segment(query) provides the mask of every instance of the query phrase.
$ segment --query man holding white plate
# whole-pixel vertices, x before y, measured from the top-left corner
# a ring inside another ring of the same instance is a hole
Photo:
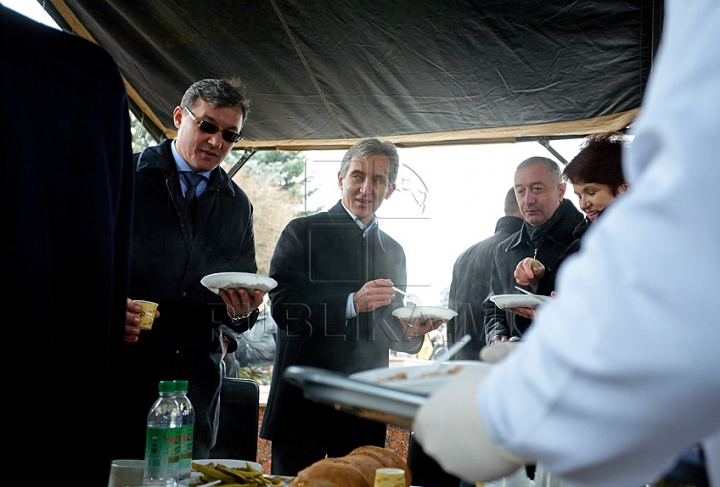
[[[348,375],[365,370],[389,366],[389,349],[416,354],[422,347],[423,335],[443,324],[441,319],[413,320],[414,327],[392,315],[393,311],[403,306],[402,295],[392,288],[406,288],[406,261],[403,248],[379,228],[375,212],[394,191],[400,161],[394,144],[374,139],[364,139],[354,145],[344,156],[337,176],[342,198],[331,210],[291,221],[280,236],[270,266],[270,276],[279,283],[270,293],[272,315],[278,326],[275,360],[271,387],[260,436],[272,441],[272,474],[296,475],[298,471],[327,456],[340,457],[363,445],[385,446],[386,425],[346,414],[304,398],[302,390],[287,383],[283,377],[284,370],[293,365],[312,366]]]
[[[514,273],[518,263],[529,256],[547,264],[545,270],[548,275],[555,271],[554,264],[575,239],[573,233],[576,226],[583,220],[583,216],[571,202],[564,198],[566,186],[561,177],[561,169],[555,161],[544,157],[531,157],[520,163],[516,169],[514,179],[514,187],[518,204],[524,220],[520,229],[498,245],[494,252],[490,278],[490,295],[483,304],[485,334],[487,343],[491,345],[518,337],[527,330],[531,320],[523,315],[507,312],[497,306],[490,298],[495,295],[518,294]],[[536,293],[549,296],[552,289],[542,287],[546,284],[542,282]]]
[[[132,372],[120,392],[127,405],[120,441],[122,449],[117,458],[143,458],[146,415],[157,395],[158,381],[181,379],[189,382],[188,396],[196,410],[193,457],[197,459],[207,458],[216,438],[222,373],[222,323],[241,333],[253,325],[264,293],[239,281],[235,289],[210,291],[200,280],[205,276],[221,272],[256,273],[252,206],[247,196],[219,166],[234,145],[242,138],[240,133],[247,116],[249,105],[244,86],[239,80],[205,79],[190,86],[173,112],[173,120],[178,132],[176,140],[168,140],[135,155],[136,181],[129,297],[157,302],[159,314],[150,330],[140,332],[137,328],[135,301],[129,299],[126,316],[126,369]]]

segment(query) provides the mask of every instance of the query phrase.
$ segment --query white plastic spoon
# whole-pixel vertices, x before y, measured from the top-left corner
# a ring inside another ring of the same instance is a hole
[[[522,288],[518,286],[515,286],[515,289],[519,290],[524,293],[531,296],[535,296],[535,294]]]
[[[406,297],[405,298],[405,300],[413,303],[418,306],[422,305],[422,301],[420,297],[412,293],[408,293],[396,287],[392,287],[394,288],[392,289]]]
[[[433,363],[434,367],[439,367],[442,363],[447,361],[452,357],[459,351],[471,340],[471,336],[467,334],[462,337],[454,344],[450,347],[443,353],[441,355],[437,356]]]

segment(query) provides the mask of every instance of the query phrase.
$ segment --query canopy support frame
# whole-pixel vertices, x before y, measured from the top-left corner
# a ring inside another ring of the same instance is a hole
[[[232,179],[234,176],[245,164],[257,151],[257,149],[245,149],[243,154],[238,160],[230,169],[228,172],[229,177]]]

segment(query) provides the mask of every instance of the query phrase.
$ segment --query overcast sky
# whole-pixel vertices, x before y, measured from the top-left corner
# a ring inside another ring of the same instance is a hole
[[[57,28],[57,26],[50,16],[42,7],[40,3],[36,0],[0,0],[0,4],[19,12],[37,21],[52,27]]]

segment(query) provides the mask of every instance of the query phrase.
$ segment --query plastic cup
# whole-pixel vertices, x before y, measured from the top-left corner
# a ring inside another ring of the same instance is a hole
[[[108,487],[120,487],[139,486],[143,484],[143,476],[144,460],[134,460],[125,459],[121,460],[112,460],[111,465]]]
[[[155,316],[155,312],[158,308],[158,304],[153,302],[142,300],[134,300],[141,306],[142,310],[134,314],[140,317],[141,321],[139,325],[138,325],[141,330],[151,330]]]
[[[376,470],[375,481],[374,483],[375,487],[405,487],[405,472],[403,469],[393,468],[381,468]]]

